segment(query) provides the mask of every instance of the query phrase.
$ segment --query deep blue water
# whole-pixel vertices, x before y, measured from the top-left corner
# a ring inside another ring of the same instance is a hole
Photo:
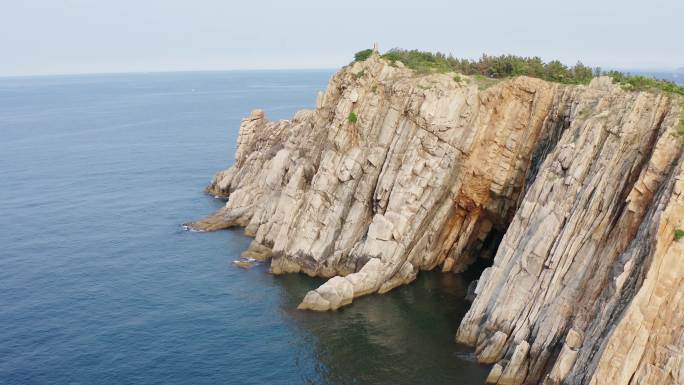
[[[474,363],[470,351],[453,343],[453,336],[466,307],[462,297],[464,282],[454,275],[422,274],[415,283],[381,296],[369,296],[340,311],[321,314],[296,311],[295,307],[307,291],[321,282],[300,275],[272,276],[264,265],[248,270],[233,268],[230,263],[250,242],[239,230],[204,233],[183,232],[179,224],[205,216],[222,204],[201,192],[214,172],[231,164],[239,121],[254,108],[264,108],[271,119],[290,117],[297,109],[314,106],[316,92],[324,88],[332,71],[225,72],[0,78],[0,384],[331,384],[482,384],[487,369]]]

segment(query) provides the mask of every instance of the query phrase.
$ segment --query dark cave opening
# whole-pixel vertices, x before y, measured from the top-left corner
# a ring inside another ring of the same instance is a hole
[[[504,235],[529,188],[534,182],[543,163],[559,142],[562,135],[571,124],[571,110],[569,105],[554,114],[550,115],[532,152],[523,180],[513,186],[514,190],[513,199],[501,199],[496,210],[489,210],[479,225],[488,230],[484,238],[472,239],[467,247],[463,250],[460,264],[453,268],[452,272],[461,279],[466,286],[466,299],[472,302],[475,296],[474,290],[484,270],[493,265],[494,259]]]
[[[467,301],[472,302],[475,296],[474,292],[478,282],[484,270],[493,265],[493,261],[504,234],[505,234],[505,229],[492,228],[483,241],[481,241],[465,252],[469,255],[473,256],[471,260],[467,265],[463,266],[463,271],[452,273],[461,280],[465,291],[464,296]]]

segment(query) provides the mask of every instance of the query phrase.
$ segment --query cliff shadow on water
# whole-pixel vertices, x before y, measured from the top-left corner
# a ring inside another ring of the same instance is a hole
[[[342,308],[333,312],[313,312],[297,310],[297,306],[303,295],[322,283],[321,279],[307,277],[301,274],[274,276],[274,280],[282,287],[282,307],[283,319],[301,332],[301,338],[310,339],[314,347],[315,372],[319,378],[302,377],[303,383],[350,384],[416,384],[420,383],[472,385],[483,384],[489,369],[488,365],[479,364],[471,348],[454,342],[453,337],[460,321],[471,304],[466,299],[469,278],[461,274],[433,272],[424,272],[412,283],[381,296],[372,296],[360,299],[353,306]]]

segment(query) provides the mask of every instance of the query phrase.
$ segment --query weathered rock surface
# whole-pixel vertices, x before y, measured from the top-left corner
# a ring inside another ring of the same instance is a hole
[[[684,243],[673,240],[675,228],[684,228],[684,167],[681,154],[684,139],[675,133],[681,108],[679,99],[663,94],[628,92],[600,77],[587,86],[567,86],[524,77],[504,81],[484,90],[472,79],[457,81],[449,74],[418,75],[401,65],[392,65],[375,55],[366,61],[352,64],[334,75],[326,92],[319,94],[315,110],[299,111],[291,121],[269,122],[262,111],[255,111],[241,123],[235,162],[230,169],[217,173],[207,190],[211,194],[228,198],[226,206],[213,215],[190,225],[206,231],[241,225],[255,240],[243,256],[258,259],[271,258],[271,271],[277,274],[296,272],[332,278],[305,296],[299,308],[321,311],[339,309],[361,295],[385,292],[414,280],[419,270],[440,267],[444,271],[462,271],[477,258],[493,258],[493,265],[483,272],[474,291],[475,299],[458,332],[456,340],[474,346],[481,362],[494,364],[487,382],[502,384],[684,384]]]

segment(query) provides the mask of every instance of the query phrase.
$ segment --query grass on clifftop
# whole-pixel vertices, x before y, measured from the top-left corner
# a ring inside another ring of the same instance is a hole
[[[627,89],[650,91],[663,91],[677,94],[684,95],[684,87],[670,81],[655,79],[656,78],[646,76],[625,74],[617,71],[611,71],[602,74],[612,77],[615,82],[622,84]]]
[[[603,72],[600,68],[593,69],[579,62],[570,68],[557,60],[545,62],[540,57],[524,57],[512,55],[490,56],[485,54],[477,60],[456,58],[439,52],[435,53],[416,50],[406,50],[394,48],[381,56],[390,62],[399,61],[419,73],[435,73],[456,72],[468,75],[478,75],[489,78],[500,79],[523,75],[566,84],[587,84],[596,76],[610,76],[617,83],[623,85],[626,89],[638,91],[662,91],[684,95],[684,88],[673,82],[655,79],[650,77],[626,74],[616,71]],[[372,50],[368,49],[355,53],[355,61],[363,61],[372,55]]]

